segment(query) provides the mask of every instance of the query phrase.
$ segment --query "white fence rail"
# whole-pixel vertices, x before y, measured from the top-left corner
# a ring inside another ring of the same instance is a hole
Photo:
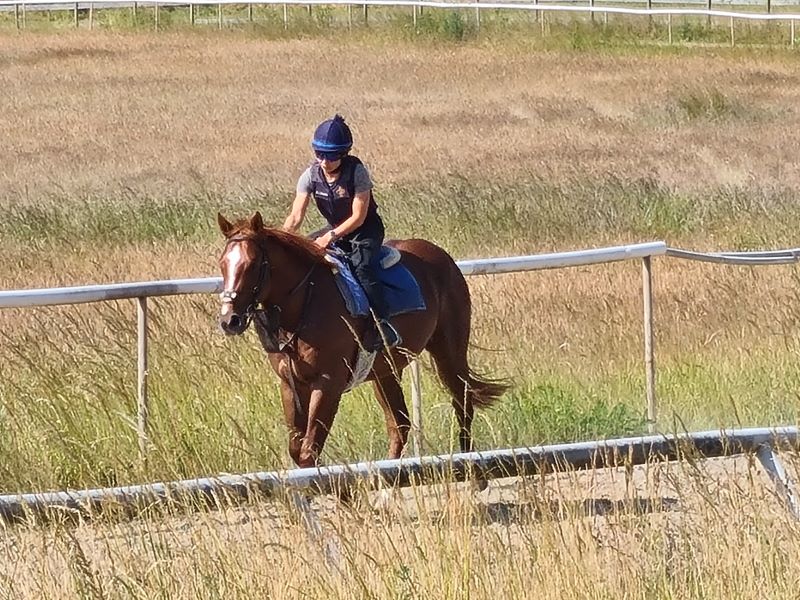
[[[628,260],[642,260],[644,362],[645,366],[648,431],[654,432],[657,419],[655,387],[655,353],[653,327],[652,257],[662,256],[737,265],[775,265],[800,262],[800,249],[793,249],[763,252],[702,253],[670,248],[662,241],[549,254],[457,261],[458,266],[466,276],[509,273],[590,265]],[[138,425],[141,454],[146,454],[148,437],[148,404],[147,389],[148,367],[147,344],[148,319],[147,298],[176,295],[213,293],[221,291],[221,277],[212,278],[190,279],[46,289],[0,291],[0,308],[19,308],[75,304],[115,300],[134,299],[137,303],[138,337]],[[412,365],[412,405],[413,441],[416,453],[421,454],[421,413],[418,369]]]
[[[597,469],[648,464],[655,460],[679,460],[686,456],[705,458],[726,457],[744,453],[755,454],[774,483],[778,496],[795,517],[800,517],[800,507],[793,482],[784,469],[776,451],[784,449],[796,449],[798,445],[798,427],[779,427],[697,432],[677,435],[659,435],[436,456],[415,457],[354,464],[290,470],[286,472],[262,472],[108,488],[42,493],[0,495],[0,519],[10,521],[33,516],[46,516],[50,511],[67,510],[90,516],[108,508],[130,515],[159,503],[178,503],[190,508],[203,504],[217,505],[256,495],[284,497],[294,494],[327,494],[350,489],[359,485],[368,490],[378,489],[387,484],[393,487],[430,484],[440,482],[527,476],[579,469]],[[320,528],[304,496],[294,498],[304,515],[312,537],[320,538]]]

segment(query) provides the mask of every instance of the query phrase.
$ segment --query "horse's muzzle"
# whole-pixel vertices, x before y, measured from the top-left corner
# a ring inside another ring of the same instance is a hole
[[[241,316],[236,313],[229,313],[227,314],[220,314],[218,321],[221,330],[227,335],[241,335],[246,330],[249,320],[245,317]]]

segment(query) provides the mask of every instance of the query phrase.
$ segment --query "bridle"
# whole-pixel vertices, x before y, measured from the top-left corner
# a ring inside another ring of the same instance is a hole
[[[259,308],[260,303],[258,301],[264,282],[266,273],[270,266],[266,253],[256,244],[263,256],[259,271],[259,275],[255,285],[251,290],[252,300],[242,315],[245,319],[245,329],[249,324],[254,314]],[[220,294],[220,299],[223,305],[228,304],[232,304],[239,294],[236,290],[223,290]],[[233,243],[248,241],[254,241],[246,236],[234,236],[227,240],[224,253],[227,253],[229,246]]]
[[[267,330],[268,334],[277,336],[280,326],[280,319],[281,309],[280,305],[284,303],[303,287],[306,286],[306,294],[304,300],[299,322],[290,338],[284,342],[279,342],[279,351],[284,352],[285,348],[294,343],[305,322],[305,318],[314,285],[314,281],[309,281],[317,265],[315,262],[298,284],[293,287],[281,302],[276,302],[266,305],[258,300],[264,284],[267,271],[271,268],[266,251],[257,244],[256,246],[263,256],[260,266],[257,280],[251,291],[252,299],[242,315],[244,322],[243,329],[247,329],[254,318]],[[236,290],[223,290],[220,294],[220,299],[223,305],[232,304],[239,294]],[[225,254],[230,244],[247,241],[254,241],[253,238],[241,235],[237,235],[228,239],[225,248]]]

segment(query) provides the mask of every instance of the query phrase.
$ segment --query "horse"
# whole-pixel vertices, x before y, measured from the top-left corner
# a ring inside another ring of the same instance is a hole
[[[288,452],[298,468],[317,466],[342,396],[352,382],[354,366],[362,349],[359,339],[370,325],[369,317],[352,317],[340,292],[326,252],[308,238],[265,225],[259,212],[234,224],[218,213],[218,225],[226,240],[219,262],[223,280],[218,325],[226,335],[242,335],[252,321],[271,366],[279,378],[281,401],[289,433]],[[473,451],[471,428],[475,409],[492,406],[509,387],[505,381],[483,378],[474,373],[467,360],[471,321],[471,300],[466,280],[451,256],[439,246],[418,238],[386,243],[400,252],[401,262],[415,278],[424,299],[424,309],[395,316],[391,321],[403,340],[402,346],[377,353],[364,380],[370,380],[384,413],[389,442],[389,458],[400,458],[406,444],[411,425],[400,381],[402,371],[422,350],[428,350],[440,379],[450,392],[458,423],[460,451]]]

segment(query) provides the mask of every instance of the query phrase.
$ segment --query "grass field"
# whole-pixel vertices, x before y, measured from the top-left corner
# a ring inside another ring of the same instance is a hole
[[[281,40],[253,32],[43,32],[0,36],[0,204],[0,289],[216,275],[221,238],[214,226],[217,210],[238,217],[259,209],[275,224],[286,214],[296,178],[309,159],[308,140],[317,122],[340,110],[353,123],[358,153],[370,166],[391,237],[426,236],[460,258],[521,254],[663,239],[678,247],[713,249],[796,247],[800,210],[796,197],[800,84],[797,53],[786,50],[633,47],[601,43],[588,28],[588,42],[577,46],[572,39],[487,35],[456,42],[357,32],[347,40],[323,35]],[[135,311],[132,302],[0,312],[0,491],[92,486],[289,466],[275,381],[253,336],[228,340],[215,331],[216,297],[155,300],[151,340],[152,452],[146,466],[138,460],[135,427]],[[482,371],[514,378],[514,390],[476,423],[476,441],[483,448],[614,436],[645,431],[639,264],[623,264],[470,279],[475,306],[473,363]],[[658,258],[655,263],[659,428],[664,431],[736,425],[793,424],[798,417],[798,271],[790,266],[756,268],[721,267]],[[540,573],[541,597],[696,596],[722,571],[734,587],[708,590],[707,597],[783,597],[797,549],[784,518],[760,514],[740,526],[754,534],[739,541],[759,558],[749,575],[738,571],[726,515],[740,513],[706,506],[670,529],[658,518],[620,514],[606,539],[583,519],[522,519],[520,553],[498,558],[507,597],[525,597],[526,585],[515,570],[523,563]],[[298,597],[297,581],[252,587],[252,569],[287,569],[309,575],[286,556],[255,553],[252,562],[214,558],[231,541],[213,528],[192,538],[204,551],[182,585],[177,572],[172,526],[144,520],[122,536],[139,535],[150,576],[125,575],[138,550],[80,559],[81,535],[110,541],[115,524],[78,533],[78,546],[58,527],[11,532],[4,550],[19,564],[44,565],[38,594],[34,575],[7,597],[57,597],[68,589],[85,596],[176,597],[211,595]],[[353,565],[350,577],[333,584],[324,576],[305,591],[314,597],[401,597],[470,597],[470,582],[483,581],[473,597],[489,597],[489,570],[469,570],[506,547],[507,527],[472,519],[473,508],[460,506],[454,513],[462,526],[445,528],[395,519],[389,525],[343,516],[342,532],[364,531],[360,557],[374,541],[384,583],[362,578],[369,567]],[[329,462],[382,457],[387,443],[380,411],[367,388],[345,399],[323,458]],[[428,449],[447,453],[455,442],[450,402],[426,371],[424,415]],[[399,528],[415,532],[417,556],[389,547]],[[611,554],[620,574],[592,587]],[[734,508],[753,498],[733,484]],[[652,552],[684,543],[676,559]],[[29,533],[44,551],[26,555]],[[448,557],[426,565],[431,547]],[[625,555],[650,557],[632,564]]]

